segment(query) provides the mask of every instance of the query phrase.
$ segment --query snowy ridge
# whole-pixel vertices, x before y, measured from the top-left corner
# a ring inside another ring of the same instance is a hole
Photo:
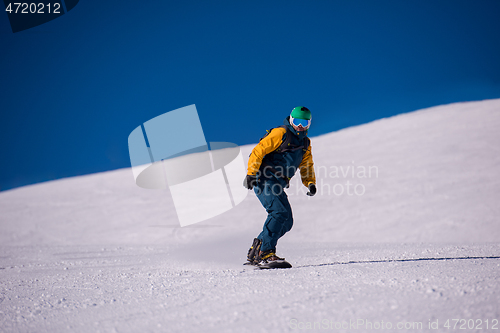
[[[313,322],[363,320],[392,322],[421,322],[425,329],[430,321],[439,320],[439,331],[448,331],[442,326],[447,318],[499,319],[500,207],[497,203],[500,186],[500,99],[438,106],[311,138],[319,192],[313,199],[305,196],[305,188],[295,176],[288,192],[294,214],[294,228],[278,243],[278,252],[295,266],[290,270],[255,271],[241,266],[253,238],[260,230],[266,214],[253,194],[231,211],[190,227],[180,228],[168,191],[146,190],[136,187],[130,168],[34,185],[0,193],[0,249],[0,325],[3,331],[63,332],[68,331],[248,332],[252,331],[289,332]],[[247,157],[254,146],[243,146],[243,156]],[[369,327],[360,326],[357,331],[370,331]]]
[[[296,240],[363,242],[386,241],[437,242],[491,242],[500,239],[498,220],[500,206],[496,204],[500,186],[500,131],[500,99],[480,102],[461,103],[436,107],[373,122],[368,124],[313,138],[312,142],[319,192],[315,198],[308,198],[298,176],[294,177],[291,188],[287,191],[294,211],[294,230],[285,239]],[[3,245],[36,244],[169,244],[197,239],[230,238],[236,233],[248,240],[248,231],[253,234],[259,229],[266,214],[252,192],[244,203],[227,213],[190,228],[179,229],[177,217],[168,191],[140,189],[133,183],[130,168],[40,184],[0,193],[2,233],[0,240]],[[247,157],[253,146],[243,146],[243,156]],[[364,169],[365,176],[359,173]]]

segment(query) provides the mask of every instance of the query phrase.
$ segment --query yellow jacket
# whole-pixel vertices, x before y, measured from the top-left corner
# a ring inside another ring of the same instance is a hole
[[[260,167],[265,156],[271,153],[280,147],[283,141],[283,137],[286,132],[286,128],[279,127],[271,130],[271,132],[258,143],[251,152],[248,163],[248,175],[256,175]],[[314,170],[314,165],[312,155],[312,147],[310,144],[303,156],[299,166],[302,182],[307,188],[310,183],[316,184],[316,180]]]

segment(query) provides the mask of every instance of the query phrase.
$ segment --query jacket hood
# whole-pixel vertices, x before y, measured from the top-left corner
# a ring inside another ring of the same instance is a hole
[[[288,116],[284,121],[284,125],[286,125],[292,133],[296,135],[299,139],[304,139],[307,135],[308,130],[304,131],[300,132],[301,131],[296,131],[290,123],[290,116]]]

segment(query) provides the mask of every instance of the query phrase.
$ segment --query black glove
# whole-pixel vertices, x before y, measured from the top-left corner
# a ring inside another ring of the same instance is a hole
[[[246,188],[250,190],[255,186],[256,186],[257,182],[256,177],[255,175],[247,175],[244,180],[243,185]]]
[[[315,195],[317,190],[315,184],[312,183],[308,185],[309,192],[307,192],[308,197],[309,196],[313,196]]]

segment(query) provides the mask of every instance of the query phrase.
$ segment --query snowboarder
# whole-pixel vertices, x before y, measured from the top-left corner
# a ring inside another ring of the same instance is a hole
[[[247,174],[243,185],[249,190],[254,189],[255,193],[268,214],[261,233],[255,238],[247,256],[248,263],[268,268],[271,264],[277,265],[285,260],[276,255],[277,240],[292,228],[293,220],[291,207],[284,189],[289,187],[290,180],[299,167],[302,182],[308,189],[307,195],[312,196],[316,194],[316,181],[314,172],[310,141],[307,136],[307,132],[311,124],[311,113],[306,107],[300,106],[293,109],[289,117],[284,120],[284,125],[267,131],[268,132],[253,149],[249,157]]]

